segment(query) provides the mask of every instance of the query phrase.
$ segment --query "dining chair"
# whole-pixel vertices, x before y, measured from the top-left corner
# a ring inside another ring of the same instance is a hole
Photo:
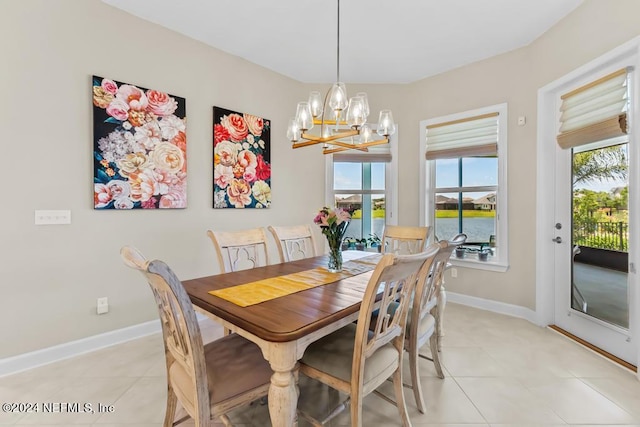
[[[382,248],[382,252],[386,253],[407,254],[414,254],[423,251],[427,243],[430,227],[428,226],[399,226],[386,224],[384,229],[383,236],[381,240]]]
[[[207,234],[210,238],[215,248],[220,268],[222,273],[232,272],[256,267],[268,265],[269,261],[265,234],[263,228],[256,228],[237,231],[216,231],[208,230]]]
[[[226,427],[232,425],[227,412],[267,395],[272,373],[258,346],[236,334],[229,335],[204,345],[199,327],[192,304],[182,284],[167,264],[158,260],[148,261],[134,248],[126,246],[121,249],[121,255],[126,265],[142,273],[150,286],[156,301],[161,322],[165,353],[167,376],[167,400],[164,427],[174,426],[183,422],[189,417],[193,418],[196,426],[212,426],[220,424],[214,422],[218,417]],[[178,402],[188,415],[174,422]]]
[[[273,236],[276,242],[280,258],[280,262],[285,262],[317,256],[315,237],[309,225],[295,225],[293,226],[269,226],[268,229]]]
[[[429,269],[438,248],[413,255],[384,254],[378,263],[368,282],[356,324],[352,323],[309,345],[300,361],[300,372],[333,388],[348,395],[352,426],[362,427],[362,408],[363,398],[373,392],[397,406],[403,426],[411,426],[404,398],[402,376],[403,346],[408,310],[413,290],[421,271]],[[394,386],[395,401],[375,390],[391,376]],[[321,422],[304,412],[299,413],[317,426],[327,422],[340,411],[333,411],[329,418]],[[380,311],[389,315],[376,317],[372,324],[372,312],[379,306]],[[396,311],[388,311],[389,306],[397,302]]]
[[[207,230],[207,234],[210,238],[215,248],[219,266],[222,273],[233,272],[268,265],[269,261],[266,241],[266,237],[263,227],[236,231],[219,231]],[[230,330],[224,327],[224,335],[230,334]],[[208,316],[208,313],[204,312],[202,313]]]
[[[441,312],[438,307],[441,287],[443,282],[444,272],[454,249],[466,241],[466,235],[460,234],[450,241],[444,240],[429,246],[427,252],[435,249],[437,253],[428,271],[423,270],[419,276],[408,317],[407,328],[405,335],[404,347],[409,356],[409,364],[411,380],[411,385],[418,410],[423,414],[426,409],[420,378],[419,363],[420,358],[426,359],[433,362],[439,378],[444,378],[444,373],[441,366],[438,327]],[[430,344],[431,357],[421,354],[420,350],[428,340]]]

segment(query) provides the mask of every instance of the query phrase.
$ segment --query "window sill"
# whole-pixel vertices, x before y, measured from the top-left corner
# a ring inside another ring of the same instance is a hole
[[[456,258],[454,254],[449,260],[452,266],[456,267],[460,267],[499,272],[506,272],[510,266],[506,263],[502,263],[495,261],[479,261],[478,259],[470,258],[463,258],[465,259]]]

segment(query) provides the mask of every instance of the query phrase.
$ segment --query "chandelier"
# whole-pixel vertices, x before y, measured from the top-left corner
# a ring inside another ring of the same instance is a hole
[[[340,81],[340,0],[337,0],[337,80],[322,99],[321,92],[311,91],[308,101],[298,102],[296,116],[290,120],[287,130],[287,137],[291,142],[294,149],[323,143],[323,155],[352,149],[367,152],[369,147],[389,143],[389,136],[395,133],[396,127],[390,110],[381,110],[375,136],[372,127],[366,122],[369,115],[369,108],[367,94],[363,92],[357,93],[353,98],[348,98],[345,84]],[[309,132],[315,128],[315,133]]]

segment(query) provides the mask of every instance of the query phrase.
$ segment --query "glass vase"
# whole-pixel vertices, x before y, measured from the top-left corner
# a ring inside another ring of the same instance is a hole
[[[329,272],[336,273],[342,271],[342,264],[343,264],[341,247],[342,239],[328,239],[329,247],[329,257],[328,264],[327,268]]]

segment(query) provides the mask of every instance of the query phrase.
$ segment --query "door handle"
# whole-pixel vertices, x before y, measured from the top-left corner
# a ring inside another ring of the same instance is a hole
[[[562,243],[562,238],[559,236],[558,236],[553,239],[551,240],[559,244]]]

